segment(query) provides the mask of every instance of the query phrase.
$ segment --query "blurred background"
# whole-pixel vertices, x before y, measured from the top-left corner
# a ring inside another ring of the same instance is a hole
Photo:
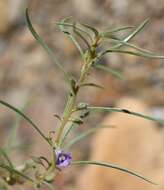
[[[65,104],[68,88],[62,74],[39,45],[34,40],[27,27],[25,17],[25,8],[29,6],[29,11],[32,22],[39,34],[41,34],[47,43],[56,53],[60,61],[69,72],[78,77],[82,62],[78,52],[69,40],[58,29],[55,22],[65,17],[72,16],[75,20],[79,20],[97,27],[101,29],[131,25],[136,26],[143,22],[146,18],[150,18],[151,22],[147,28],[134,39],[135,44],[160,54],[164,54],[164,0],[158,0],[81,0],[48,0],[44,1],[36,0],[0,0],[0,98],[21,109],[31,117],[42,129],[47,134],[49,130],[54,130],[58,123],[53,114],[61,114]],[[150,105],[152,112],[158,117],[164,117],[164,60],[157,60],[145,59],[123,54],[113,54],[103,59],[103,64],[109,65],[111,68],[120,70],[126,78],[122,81],[98,71],[94,71],[91,76],[94,81],[104,85],[105,89],[104,91],[97,89],[84,90],[81,94],[81,99],[95,105],[108,106],[113,106],[121,98],[125,96],[134,96],[142,99],[145,103]],[[26,122],[22,121],[16,140],[22,147],[13,151],[11,155],[16,164],[20,164],[23,160],[28,158],[32,155],[41,156],[50,154],[47,146],[37,134],[35,131],[30,128]],[[16,121],[16,115],[2,106],[0,106],[0,146],[4,145],[9,134]],[[72,168],[56,179],[60,189],[73,189],[75,182],[75,177],[79,172],[79,168]],[[88,157],[90,138],[74,147],[73,153],[76,158],[84,159]],[[102,121],[105,115],[97,115],[88,119],[87,123],[82,129],[78,129],[75,133],[85,129],[89,126],[93,126],[98,122]]]

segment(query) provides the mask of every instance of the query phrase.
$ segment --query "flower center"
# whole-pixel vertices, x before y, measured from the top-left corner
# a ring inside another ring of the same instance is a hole
[[[66,160],[66,156],[64,155],[62,155],[59,157],[59,161],[63,162],[64,161]]]

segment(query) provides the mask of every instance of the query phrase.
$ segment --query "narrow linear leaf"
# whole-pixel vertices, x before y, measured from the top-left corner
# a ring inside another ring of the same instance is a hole
[[[109,53],[119,53],[128,54],[141,57],[155,59],[164,59],[164,56],[156,55],[155,55],[148,53],[144,52],[144,53],[140,51],[140,52],[122,50],[118,49],[109,49],[105,51],[101,54],[101,57],[106,54]]]
[[[6,160],[11,168],[14,168],[13,164],[12,163],[12,162],[8,156],[8,154],[6,152],[3,148],[0,148],[0,154],[3,155],[3,156]]]
[[[75,126],[79,126],[78,125],[72,122],[71,124],[66,130],[63,135],[59,144],[59,147],[62,147],[67,137],[72,130]]]
[[[128,42],[133,38],[147,26],[145,25],[148,25],[150,21],[148,20],[150,19],[147,19],[142,23],[131,33],[125,38],[121,41]],[[119,48],[123,46],[124,45],[120,43],[120,44],[115,45],[112,49]]]
[[[80,87],[91,86],[91,87],[95,87],[100,89],[104,89],[104,87],[100,85],[93,83],[84,83],[80,85]]]
[[[126,46],[134,49],[140,51],[138,52],[146,53],[154,55],[156,54],[152,52],[139,47],[133,44],[126,42],[123,41],[117,38],[108,37],[110,38],[110,39],[121,43]]]
[[[59,26],[59,29],[68,36],[68,37],[74,44],[79,51],[83,59],[84,56],[84,53],[80,45],[77,41],[75,37],[69,32],[65,29],[64,25],[65,23],[68,19],[69,18],[64,18],[66,19],[62,19]]]
[[[86,38],[79,32],[76,30],[76,25],[74,23],[73,31],[75,34],[81,38],[88,48],[89,49],[90,49],[90,45]]]
[[[5,147],[7,150],[7,151],[12,149],[10,148],[13,147],[14,144],[16,144],[17,138],[16,140],[17,132],[18,130],[21,125],[22,117],[21,118],[19,114],[18,117],[16,119],[14,126],[12,128],[8,138],[7,137],[7,141]]]
[[[94,165],[101,166],[110,168],[114,169],[119,170],[126,173],[139,178],[145,181],[154,185],[158,185],[157,184],[146,178],[137,173],[127,169],[121,167],[116,165],[105,162],[95,161],[75,161],[71,163],[73,164],[71,165],[87,165],[85,164]]]
[[[70,149],[72,146],[86,137],[95,132],[98,128],[94,128],[90,129],[82,133],[71,140],[67,143],[65,147],[66,149]]]
[[[24,114],[19,110],[13,106],[4,101],[0,100],[0,104],[1,104],[7,107],[15,112],[21,116],[27,121],[28,121],[28,123],[42,136],[50,145],[50,143],[47,138],[37,126],[38,125],[35,125],[31,119]]]
[[[34,180],[33,179],[29,177],[17,170],[12,168],[7,165],[3,164],[0,163],[0,168],[1,168],[5,169],[11,173],[14,173],[32,182],[34,182]]]
[[[57,114],[54,114],[55,119],[56,118],[60,121],[61,121],[61,117]]]
[[[127,38],[126,36],[126,40],[123,40],[127,42],[134,37],[146,27],[150,22],[150,20],[149,19],[145,19],[133,32],[134,33],[131,33]]]
[[[95,64],[92,66],[98,69],[100,69],[109,73],[110,74],[111,74],[115,77],[121,80],[125,79],[124,78],[122,74],[120,72],[105,66],[100,64]]]
[[[7,139],[6,146],[5,144],[5,149],[7,149],[7,151],[12,149],[10,148],[12,147],[16,144],[17,138],[17,134],[18,130],[21,125],[22,117],[19,116],[21,115],[17,115],[15,123],[11,130],[11,131],[8,138]],[[25,112],[25,111],[27,107],[28,104],[29,106],[29,101],[27,101],[20,110],[21,112]]]
[[[126,42],[125,43],[130,41],[132,39],[140,32],[147,26],[145,25],[148,25],[150,21],[148,20],[150,19],[147,19],[139,25],[135,30],[126,37],[123,39],[122,38],[122,42]],[[119,43],[110,48],[110,51],[121,48],[121,47],[125,45],[123,43]],[[107,53],[109,53],[105,51],[101,53],[100,53],[98,57],[97,56],[96,64],[102,57],[102,56],[106,54]],[[144,55],[140,55],[142,58],[143,56]],[[139,55],[135,55],[138,56],[140,56]],[[152,58],[151,56],[150,58]]]
[[[28,9],[26,9],[26,19],[28,27],[31,32],[33,36],[36,40],[43,48],[48,54],[51,58],[52,60],[64,74],[66,79],[69,81],[69,77],[68,75],[61,64],[59,62],[56,57],[54,53],[48,46],[38,33],[37,33],[32,24],[30,20],[29,14],[28,13]]]
[[[145,119],[154,121],[160,123],[162,125],[164,125],[164,120],[155,118],[156,117],[149,116],[136,112],[131,111],[126,109],[117,108],[107,107],[88,107],[89,112],[90,111],[97,112],[121,112],[127,114],[132,115],[143,118]]]
[[[92,38],[89,33],[76,25],[76,28],[78,31],[83,33],[87,35],[86,36],[92,41]],[[66,23],[57,22],[56,23],[58,26],[63,25],[64,26],[73,28],[75,26],[71,23],[65,22]]]
[[[78,142],[87,137],[98,130],[99,130],[103,128],[107,128],[112,127],[114,126],[106,125],[100,125],[100,126],[92,128],[89,129],[83,132],[82,133],[71,140],[69,141],[65,147],[67,148],[65,149],[68,149]]]
[[[93,27],[87,24],[81,23],[80,24],[86,28],[87,28],[92,31],[95,35],[95,37],[99,35],[99,32]]]
[[[100,36],[104,37],[108,37],[109,36],[113,33],[119,32],[125,30],[131,29],[135,27],[133,26],[126,26],[122,27],[116,28],[103,32],[100,33]]]
[[[6,152],[10,152],[10,151],[19,149],[19,150],[23,149],[21,150],[29,149],[29,147],[30,147],[35,143],[27,143],[29,144],[22,143],[24,144],[20,143],[22,144],[14,144],[9,147],[6,148]]]

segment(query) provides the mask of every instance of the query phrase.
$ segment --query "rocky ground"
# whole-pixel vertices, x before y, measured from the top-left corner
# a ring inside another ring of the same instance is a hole
[[[0,98],[6,100],[11,104],[20,108],[25,106],[25,112],[29,114],[33,120],[40,125],[45,132],[55,129],[57,122],[53,116],[53,114],[62,112],[66,98],[66,94],[68,89],[62,75],[43,50],[35,41],[28,30],[26,25],[24,11],[28,5],[31,18],[37,30],[44,38],[49,45],[55,51],[65,68],[71,73],[77,76],[81,65],[81,60],[77,51],[67,38],[57,30],[55,22],[64,17],[72,16],[76,19],[90,24],[99,28],[115,27],[127,25],[138,25],[147,18],[151,18],[151,23],[145,30],[135,38],[134,42],[145,48],[160,54],[164,54],[164,0],[120,0],[82,0],[71,0],[67,1],[63,0],[48,0],[44,1],[36,0],[0,0]],[[164,60],[154,60],[139,58],[127,55],[118,55],[114,54],[104,58],[104,63],[110,66],[121,71],[126,78],[121,81],[98,71],[94,72],[91,78],[99,83],[104,85],[105,91],[95,89],[82,91],[81,98],[93,104],[102,105],[114,105],[121,97],[129,95],[139,97],[152,106],[153,113],[160,117],[164,116]],[[27,150],[25,155],[20,156],[14,155],[16,162],[20,163],[24,157],[30,156],[32,152],[37,155],[43,154],[47,155],[48,152],[47,147],[36,134],[29,128],[25,122],[21,122],[23,127],[19,130],[19,142],[32,144]],[[2,146],[15,120],[15,115],[3,107],[0,107],[0,132],[1,136],[0,141]],[[71,189],[74,183],[74,177],[80,171],[77,169],[70,169],[66,174],[59,177],[58,182],[61,189]],[[87,157],[89,148],[89,139],[80,145],[82,151],[74,150],[75,157]],[[94,117],[90,118],[86,126],[93,125],[97,122],[103,120],[103,116]]]

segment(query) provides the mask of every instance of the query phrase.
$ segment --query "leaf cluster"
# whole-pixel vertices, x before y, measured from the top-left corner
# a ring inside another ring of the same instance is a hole
[[[164,57],[144,49],[133,44],[131,40],[145,28],[149,24],[149,20],[146,20],[137,27],[130,26],[108,29],[110,30],[100,31],[94,27],[83,23],[74,21],[71,17],[63,19],[59,22],[56,23],[60,31],[64,33],[73,43],[76,47],[80,54],[84,63],[81,69],[79,78],[75,79],[65,70],[63,65],[58,60],[54,52],[49,47],[40,35],[36,31],[31,22],[27,8],[26,13],[26,17],[27,25],[33,36],[36,40],[44,49],[58,68],[64,75],[65,78],[69,85],[70,89],[67,102],[62,117],[55,113],[55,116],[59,119],[60,123],[58,130],[53,133],[49,132],[49,135],[44,134],[38,125],[37,125],[24,113],[24,109],[20,110],[7,102],[3,100],[0,100],[0,104],[8,108],[19,116],[17,122],[13,130],[6,147],[0,148],[0,170],[5,171],[5,177],[3,173],[2,181],[9,186],[22,182],[22,179],[31,182],[38,189],[42,184],[46,185],[51,189],[53,189],[51,184],[55,175],[60,171],[56,164],[56,157],[53,150],[58,149],[67,150],[69,149],[78,142],[104,127],[112,127],[110,126],[99,126],[89,129],[69,140],[69,134],[76,128],[81,126],[85,122],[85,118],[89,116],[94,112],[120,112],[145,119],[151,120],[159,123],[163,125],[164,124],[164,120],[156,118],[152,116],[148,116],[142,113],[138,113],[124,108],[104,107],[100,107],[92,106],[86,103],[77,102],[77,97],[80,91],[84,87],[94,87],[103,89],[102,85],[94,84],[93,82],[87,81],[88,74],[94,69],[101,70],[110,74],[119,79],[123,79],[124,78],[120,72],[111,68],[101,64],[100,60],[107,54],[118,53],[128,54],[146,58],[159,59],[163,59]],[[15,139],[19,128],[21,119],[26,120],[31,128],[35,130],[42,139],[46,141],[49,147],[52,151],[52,161],[44,157],[33,157],[20,166],[16,166],[8,156],[8,152],[12,146],[13,139]],[[71,165],[83,165],[88,164],[110,168],[124,172],[137,177],[149,183],[155,184],[150,180],[137,173],[125,168],[108,163],[99,161],[84,161],[73,160]],[[124,31],[128,31],[128,35],[123,37],[119,37],[120,32]],[[29,177],[28,172],[30,170],[34,173],[33,177]],[[43,172],[39,174],[37,168],[43,167]],[[105,42],[109,43],[109,48],[104,47]]]

